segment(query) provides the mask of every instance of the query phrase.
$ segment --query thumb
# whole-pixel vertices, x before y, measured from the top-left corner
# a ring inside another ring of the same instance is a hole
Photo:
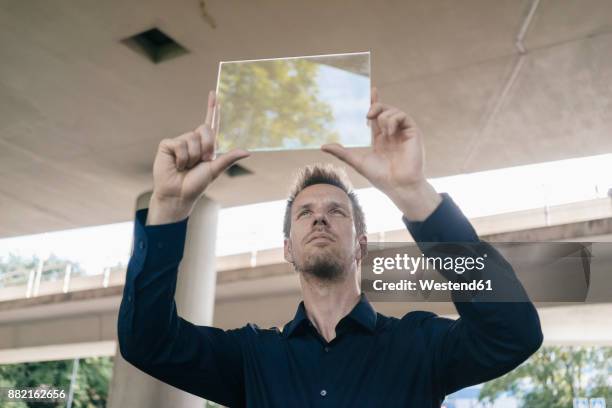
[[[360,164],[355,154],[340,144],[336,143],[332,143],[321,146],[321,150],[332,155],[342,161],[349,165],[359,172],[360,172]]]
[[[219,156],[211,162],[212,180],[216,179],[219,175],[236,162],[249,156],[250,156],[250,152],[243,149],[234,149],[230,151]]]

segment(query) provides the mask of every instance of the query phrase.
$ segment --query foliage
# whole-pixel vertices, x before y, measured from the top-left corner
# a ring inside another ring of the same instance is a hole
[[[484,384],[479,396],[480,401],[493,401],[504,393],[509,392],[522,400],[524,407],[535,408],[563,408],[573,406],[573,397],[603,397],[607,400],[612,399],[612,348],[586,347],[544,347],[519,367],[504,376]]]
[[[231,63],[223,65],[219,90],[222,120],[219,141],[220,151],[226,151],[234,147],[249,148],[257,148],[263,146],[271,148],[298,148],[306,145],[310,146],[339,140],[337,133],[330,130],[329,126],[333,119],[331,107],[326,103],[319,100],[316,78],[320,65],[306,60],[297,59],[293,60],[280,60],[262,61],[255,63]]]
[[[51,388],[63,388],[69,390],[74,360],[59,360],[61,361],[40,362],[6,365],[0,366],[0,386],[13,388],[18,387],[38,387],[46,385]],[[106,406],[109,384],[112,373],[113,360],[109,357],[93,357],[79,360],[78,368],[72,407],[77,408],[94,408]],[[12,405],[4,403],[7,408],[57,408],[66,406],[64,402],[53,404],[38,402],[19,403]]]
[[[0,257],[0,287],[9,286],[26,285],[29,275],[26,271],[35,270],[38,266],[40,259],[38,256],[26,257],[16,255],[10,252],[7,257]],[[65,266],[71,263],[71,276],[80,276],[84,274],[84,270],[78,263],[65,259],[60,258],[52,254],[45,261],[45,265],[53,265],[57,266],[50,269],[45,269],[43,280],[55,280],[63,278],[65,271]],[[14,276],[8,277],[8,274],[14,271],[22,271],[24,272]]]

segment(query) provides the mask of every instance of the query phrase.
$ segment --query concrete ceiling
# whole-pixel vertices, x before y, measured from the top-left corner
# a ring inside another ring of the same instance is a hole
[[[33,1],[0,0],[0,237],[132,220],[135,197],[152,186],[151,167],[159,140],[195,128],[203,117],[207,91],[215,86],[218,61],[361,51],[371,49],[373,77],[383,99],[410,112],[425,132],[429,177],[612,152],[612,3],[608,0],[511,0],[333,1],[287,2],[279,0],[240,1],[210,0],[205,3],[218,28],[214,29],[202,18],[197,1]],[[226,206],[283,198],[296,166],[325,159],[319,152],[286,154],[260,153],[243,162],[255,175],[232,179],[223,175],[208,193]],[[160,28],[190,51],[184,56],[155,65],[120,42],[124,38],[153,27]],[[364,180],[354,176],[355,185],[365,186]]]

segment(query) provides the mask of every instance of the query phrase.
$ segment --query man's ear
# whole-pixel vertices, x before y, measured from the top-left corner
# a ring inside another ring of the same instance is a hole
[[[367,255],[367,234],[363,234],[358,237],[358,242],[360,250],[359,250],[357,254],[357,258],[359,261],[363,261]]]
[[[291,241],[285,237],[284,242],[284,259],[288,262],[292,264],[293,264],[293,257],[292,252]]]

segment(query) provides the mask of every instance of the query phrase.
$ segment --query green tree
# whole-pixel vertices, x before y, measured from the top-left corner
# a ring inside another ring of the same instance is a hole
[[[506,375],[485,384],[480,392],[479,401],[493,401],[502,394],[508,392],[521,399],[524,407],[535,408],[564,408],[572,406],[574,397],[603,397],[610,401],[612,397],[612,385],[610,381],[612,377],[612,348],[586,347],[565,347],[552,346],[544,347],[519,367]]]
[[[28,279],[30,270],[35,270],[38,266],[40,259],[38,256],[24,257],[10,253],[4,257],[0,256],[0,287],[9,286],[25,285]],[[46,265],[54,265],[53,269],[47,269],[42,278],[43,281],[50,280],[62,279],[64,275],[66,265],[71,263],[71,276],[78,276],[84,275],[84,271],[79,263],[58,257],[53,253],[45,261]],[[20,273],[15,274],[16,271]]]
[[[221,151],[226,151],[234,147],[253,148],[264,146],[272,148],[299,148],[306,145],[311,146],[327,142],[338,141],[338,134],[330,129],[333,118],[331,107],[319,99],[316,78],[320,65],[314,62],[300,59],[262,61],[251,63],[231,63],[223,65],[221,81],[219,87],[222,123],[219,136],[219,147]]]
[[[74,360],[59,360],[61,361],[39,362],[6,365],[0,366],[0,387],[39,387],[46,386],[50,388],[63,388],[69,390]],[[77,379],[74,390],[74,394],[72,408],[92,408],[105,407],[108,395],[109,382],[112,374],[113,359],[109,357],[93,357],[79,360]],[[2,401],[2,407],[13,408],[57,408],[66,406],[64,402],[53,404],[42,402],[35,402],[15,403],[11,405]]]

